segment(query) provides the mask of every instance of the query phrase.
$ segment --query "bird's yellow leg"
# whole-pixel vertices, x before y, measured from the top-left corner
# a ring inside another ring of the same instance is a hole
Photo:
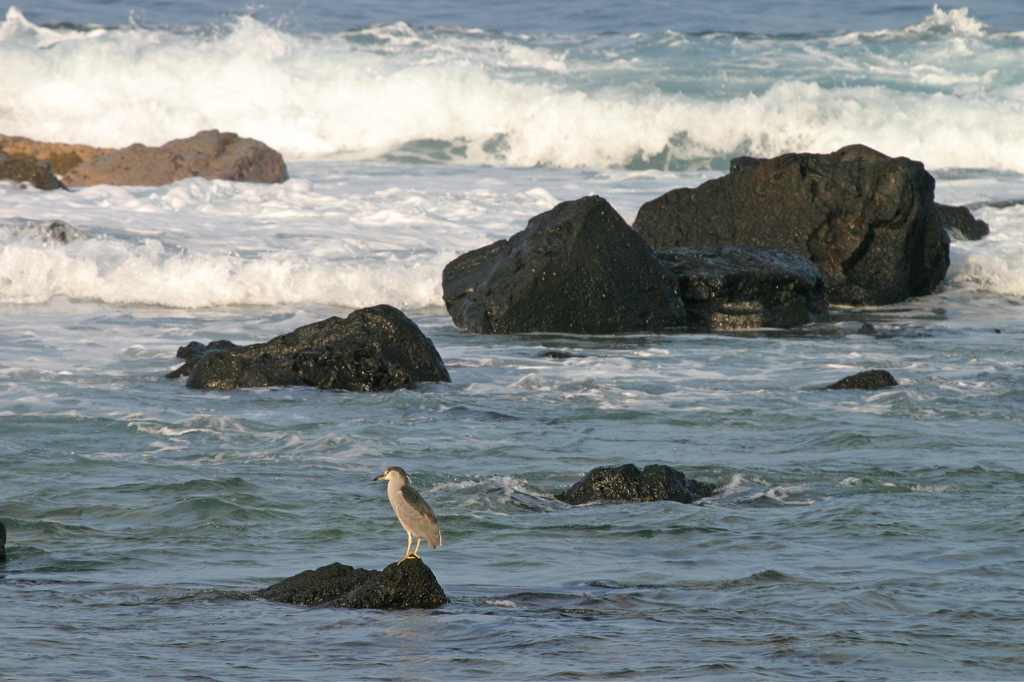
[[[399,564],[407,559],[415,557],[415,558],[419,558],[415,553],[411,551],[413,537],[412,534],[407,532],[408,537],[408,541],[406,553],[404,558],[398,562]]]
[[[422,538],[417,538],[417,542],[415,550],[414,549],[411,555],[411,556],[417,558],[421,558],[418,553],[418,551],[421,541],[422,543]]]

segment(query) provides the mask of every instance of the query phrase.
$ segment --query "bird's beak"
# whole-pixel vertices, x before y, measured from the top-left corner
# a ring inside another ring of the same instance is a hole
[[[374,481],[382,480],[386,479],[386,474],[382,474],[377,477],[372,480]]]

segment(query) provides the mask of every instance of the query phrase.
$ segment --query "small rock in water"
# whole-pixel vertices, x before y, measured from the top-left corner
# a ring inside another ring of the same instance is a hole
[[[558,500],[575,505],[601,500],[631,502],[672,501],[690,503],[714,493],[715,485],[687,478],[685,474],[665,465],[648,465],[641,471],[633,463],[616,467],[599,467],[592,470],[580,481],[574,484],[564,492],[555,496]]]
[[[883,370],[868,370],[842,379],[826,387],[828,389],[844,389],[877,390],[893,387],[899,384],[890,372]]]
[[[562,351],[549,350],[539,353],[537,357],[539,358],[560,359],[568,359],[581,356]]]

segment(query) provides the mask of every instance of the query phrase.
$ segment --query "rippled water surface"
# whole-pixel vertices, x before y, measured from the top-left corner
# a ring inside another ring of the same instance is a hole
[[[1019,322],[997,334],[966,310],[940,312],[919,304],[898,312],[851,314],[819,329],[797,334],[476,337],[453,330],[441,310],[413,316],[446,358],[454,383],[389,394],[351,394],[294,388],[198,394],[159,376],[173,366],[172,349],[212,327],[239,341],[256,329],[286,331],[305,321],[293,314],[254,310],[175,317],[162,310],[55,301],[43,306],[5,308],[18,333],[4,332],[4,412],[0,414],[5,494],[0,514],[9,525],[11,562],[2,570],[8,649],[30,653],[7,663],[14,678],[149,677],[398,679],[696,677],[1004,678],[1020,673],[1022,507]],[[405,466],[438,513],[446,544],[424,556],[453,600],[446,608],[420,613],[337,612],[237,600],[247,591],[330,562],[377,568],[401,556],[403,536],[374,477],[391,463]],[[717,495],[697,505],[666,503],[566,507],[552,498],[593,465],[664,462],[721,487]],[[879,393],[823,391],[822,386],[855,370],[885,365],[902,386]],[[551,348],[577,355],[563,361],[536,357]],[[856,334],[865,318],[874,320],[877,335]]]

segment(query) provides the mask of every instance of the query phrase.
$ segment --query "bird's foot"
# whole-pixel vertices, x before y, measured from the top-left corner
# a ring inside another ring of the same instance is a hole
[[[400,564],[406,560],[411,559],[417,559],[421,560],[421,558],[418,554],[414,552],[409,552],[403,559],[398,562]]]

